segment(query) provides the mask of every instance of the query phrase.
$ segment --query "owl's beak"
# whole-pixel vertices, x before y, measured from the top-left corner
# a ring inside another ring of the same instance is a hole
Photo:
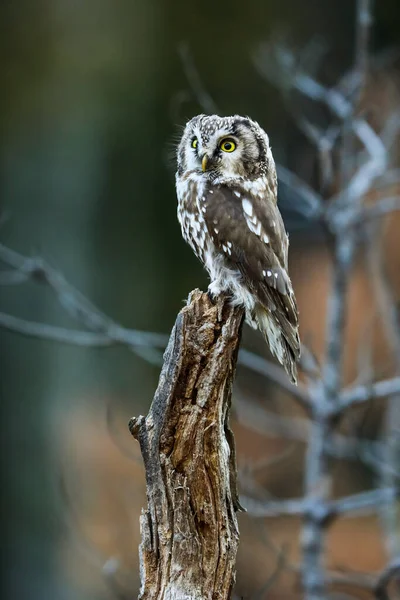
[[[202,171],[205,172],[207,168],[208,158],[207,154],[204,154],[203,158],[202,159]]]

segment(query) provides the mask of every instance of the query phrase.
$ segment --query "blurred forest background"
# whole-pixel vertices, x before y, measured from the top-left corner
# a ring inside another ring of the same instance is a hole
[[[202,111],[188,83],[179,48],[189,48],[204,85],[223,114],[246,114],[259,121],[269,134],[275,158],[310,182],[315,174],[309,146],[286,109],[279,92],[261,77],[253,60],[260,43],[282,33],[300,48],[312,39],[326,48],[320,79],[329,86],[352,64],[355,4],[347,0],[258,0],[200,3],[171,0],[4,0],[0,7],[0,150],[1,242],[26,256],[40,255],[106,314],[126,327],[168,333],[190,289],[207,287],[206,274],[182,239],[176,218],[173,149],[185,120]],[[123,347],[89,349],[42,341],[0,329],[3,597],[21,600],[111,599],[117,596],[103,576],[118,566],[119,585],[134,597],[138,588],[139,512],[145,501],[144,476],[137,445],[126,428],[131,415],[146,414],[156,386],[160,370]],[[283,213],[291,236],[291,272],[300,307],[302,334],[318,354],[323,340],[328,265],[320,234],[287,209],[295,199],[281,186]],[[241,423],[242,401],[235,421],[240,469],[257,464],[262,485],[276,496],[301,495],[303,445],[266,437]],[[284,543],[296,553],[298,525],[295,521],[266,521],[264,532],[259,523],[242,514],[237,590],[244,597],[261,597],[264,583],[275,567],[277,553],[270,545]],[[334,565],[367,571],[381,568],[384,561],[375,520],[354,519],[337,526],[329,541]],[[0,311],[30,320],[66,326],[73,324],[48,288],[33,283],[1,287]],[[359,337],[372,310],[364,273],[356,271],[351,295],[346,368],[347,378],[353,377]],[[380,0],[375,3],[371,51],[381,54],[400,43],[400,5],[398,0]],[[293,417],[297,410],[291,400],[261,378],[239,368],[238,397],[268,398],[268,409]],[[399,103],[396,58],[371,83],[379,118]],[[339,465],[339,494],[363,488],[372,476],[366,467],[355,461]],[[392,271],[400,287],[399,220],[394,218],[389,242]],[[244,345],[261,353],[266,352],[261,338],[246,331]],[[375,436],[376,415],[363,420],[364,433]],[[376,344],[381,372],[385,373],[388,357],[383,346]],[[256,462],[276,455],[282,458],[277,464]]]

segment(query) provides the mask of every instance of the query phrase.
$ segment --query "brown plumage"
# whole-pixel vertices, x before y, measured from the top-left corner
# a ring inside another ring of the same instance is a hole
[[[176,178],[178,201],[178,216],[184,237],[208,270],[211,280],[210,293],[230,292],[233,303],[245,305],[246,320],[251,326],[259,328],[264,335],[272,352],[286,369],[293,382],[297,381],[296,363],[300,355],[300,342],[298,332],[298,310],[288,271],[288,239],[277,203],[276,171],[267,136],[257,123],[242,117],[208,117],[201,115],[188,123],[178,150],[178,169]]]

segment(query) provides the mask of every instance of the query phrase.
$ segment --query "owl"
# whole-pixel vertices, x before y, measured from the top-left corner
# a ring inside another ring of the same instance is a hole
[[[187,123],[177,151],[176,187],[178,200],[178,217],[183,236],[208,271],[210,278],[209,293],[213,296],[223,293],[229,294],[234,305],[244,306],[246,320],[249,325],[260,330],[267,342],[272,353],[286,370],[293,383],[297,383],[296,363],[300,356],[300,343],[298,329],[298,313],[295,296],[288,273],[288,238],[277,203],[277,176],[268,136],[258,123],[246,117],[236,116],[226,117],[198,115]]]

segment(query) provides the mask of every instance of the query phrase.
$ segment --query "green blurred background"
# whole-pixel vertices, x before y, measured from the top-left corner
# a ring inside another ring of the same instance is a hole
[[[258,120],[269,133],[276,160],[296,169],[306,149],[276,90],[259,76],[252,59],[259,43],[282,31],[299,46],[317,34],[327,46],[329,59],[325,74],[328,84],[352,62],[355,4],[349,0],[264,0],[197,2],[177,0],[3,0],[0,9],[0,114],[1,242],[26,255],[41,255],[108,315],[128,327],[168,333],[183,300],[192,288],[207,286],[206,275],[182,240],[176,218],[173,147],[185,120],[202,111],[189,87],[177,47],[186,41],[205,86],[223,114],[247,114]],[[109,398],[123,419],[146,411],[157,383],[158,370],[123,348],[90,350],[27,338],[1,330],[1,417],[3,590],[5,598],[22,600],[112,598],[110,590],[83,585],[64,568],[61,546],[68,543],[67,507],[60,491],[64,458],[62,449],[68,415],[83,409],[101,424]],[[48,288],[33,284],[1,288],[1,310],[31,320],[67,326],[72,325]],[[400,5],[397,0],[376,1],[373,48],[382,49],[399,43]],[[304,243],[304,230],[300,230],[294,243]],[[138,555],[134,540],[131,555]]]

